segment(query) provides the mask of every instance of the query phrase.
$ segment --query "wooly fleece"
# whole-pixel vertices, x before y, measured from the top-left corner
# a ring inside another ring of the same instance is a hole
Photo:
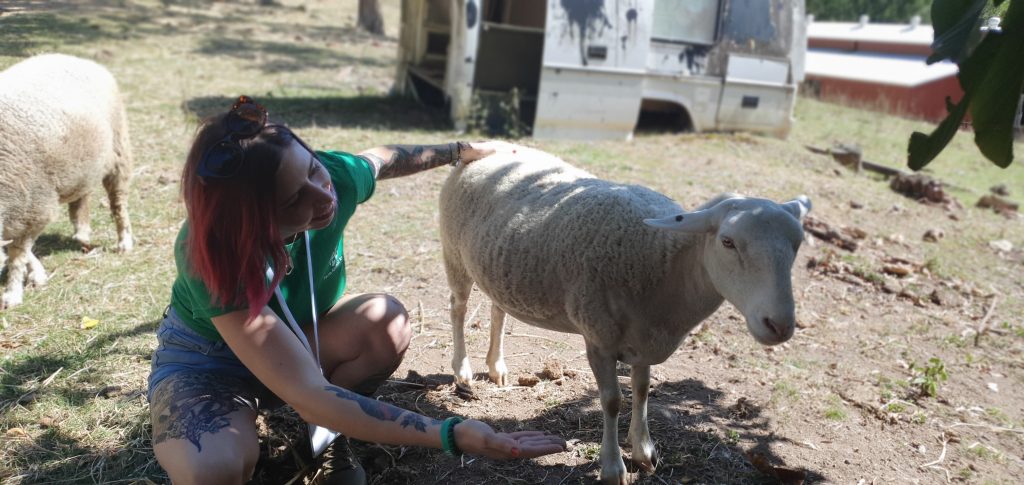
[[[647,425],[646,408],[650,367],[670,357],[687,333],[718,308],[727,297],[744,315],[751,335],[761,343],[775,345],[791,338],[796,323],[789,272],[803,236],[799,220],[811,206],[805,196],[784,204],[722,194],[689,214],[667,197],[644,187],[603,181],[548,154],[519,146],[514,153],[493,155],[453,170],[440,193],[440,218],[442,252],[451,294],[451,315],[454,345],[452,363],[457,384],[470,385],[474,379],[465,345],[464,327],[467,301],[474,282],[493,302],[488,359],[489,377],[499,385],[509,385],[502,347],[504,314],[549,330],[583,334],[588,361],[597,380],[604,416],[599,479],[606,483],[625,483],[629,478],[618,447],[617,417],[622,403],[616,368],[617,361],[630,364],[633,395],[629,434],[633,460],[647,473],[655,469],[656,450]]]
[[[635,323],[664,320],[663,309],[634,305],[656,293],[654,289],[662,285],[682,248],[695,242],[696,236],[646,228],[641,221],[683,211],[673,200],[648,188],[604,181],[549,154],[521,147],[516,155],[495,155],[454,170],[442,190],[440,204],[443,253],[453,293],[474,282],[505,312],[530,324],[553,330],[581,334],[601,347],[612,348],[621,343],[625,328]],[[717,293],[708,292],[702,301],[695,301],[687,320],[694,326],[724,301]],[[639,354],[640,348],[632,348],[628,353]]]
[[[90,238],[88,201],[91,188],[101,182],[106,189],[118,233],[118,251],[130,250],[133,244],[126,202],[132,162],[125,111],[115,79],[105,68],[94,62],[62,54],[48,54],[25,59],[0,73],[0,241],[7,254],[0,253],[0,269],[7,262],[7,275],[0,308],[8,308],[22,302],[24,282],[41,286],[46,280],[45,270],[32,252],[33,244],[48,223],[53,221],[61,204],[69,204],[69,213],[75,229],[74,239],[88,245]]]

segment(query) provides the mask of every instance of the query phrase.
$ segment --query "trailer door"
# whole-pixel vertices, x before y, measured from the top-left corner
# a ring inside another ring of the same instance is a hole
[[[787,60],[731,54],[728,61],[724,86],[717,116],[718,128],[724,130],[743,130],[769,132],[785,137],[788,133],[790,125],[790,114],[796,94],[796,85],[786,82],[790,77],[790,66]]]
[[[533,135],[538,138],[599,139],[630,139],[639,113],[647,54],[649,50],[653,0],[548,0],[542,65]]]

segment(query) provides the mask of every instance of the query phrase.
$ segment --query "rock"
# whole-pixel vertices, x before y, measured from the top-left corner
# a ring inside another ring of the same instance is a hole
[[[921,238],[927,242],[937,242],[945,236],[943,229],[928,229]]]
[[[976,204],[977,207],[982,208],[990,208],[994,211],[1001,214],[1014,213],[1019,210],[1019,204],[1000,197],[997,195],[985,195],[980,198]]]
[[[536,385],[540,382],[540,378],[534,375],[520,375],[517,379],[518,384],[521,386],[532,387]]]
[[[1004,184],[1000,184],[990,187],[990,193],[1001,196],[1009,196],[1010,194],[1006,185]]]
[[[545,362],[543,371],[540,373],[540,377],[549,380],[555,380],[560,379],[563,375],[563,367],[560,361],[553,359]]]
[[[904,174],[898,175],[892,178],[890,184],[890,188],[894,191],[916,200],[924,200],[929,202],[938,203],[944,202],[948,200],[948,196],[945,194],[942,182],[922,174],[916,173],[914,174]]]
[[[934,289],[930,295],[930,300],[936,305],[952,307],[958,307],[962,305],[962,299],[958,293],[951,289],[942,287]]]
[[[105,387],[98,392],[98,396],[105,398],[110,398],[119,396],[122,392],[122,386],[112,385]]]
[[[911,272],[911,268],[903,265],[897,264],[885,264],[882,269],[884,273],[889,274],[900,277],[908,276]]]
[[[885,279],[882,285],[882,289],[885,293],[894,294],[900,294],[903,290],[900,284],[891,278],[885,278]]]
[[[856,201],[851,201],[850,200],[849,205],[851,209],[861,209],[865,206],[861,203]]]
[[[857,144],[837,144],[830,149],[829,152],[835,160],[843,166],[860,173],[862,166],[862,150]]]
[[[995,240],[989,242],[989,246],[998,251],[1003,252],[1009,252],[1013,250],[1013,245],[1010,241],[1006,240]]]

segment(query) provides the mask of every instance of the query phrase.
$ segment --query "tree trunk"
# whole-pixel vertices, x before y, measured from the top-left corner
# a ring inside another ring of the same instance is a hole
[[[358,26],[375,35],[384,35],[383,19],[380,11],[379,0],[359,0]]]

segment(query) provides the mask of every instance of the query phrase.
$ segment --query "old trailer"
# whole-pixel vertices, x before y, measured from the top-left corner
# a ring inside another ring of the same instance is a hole
[[[478,120],[484,107],[492,124],[496,112],[539,138],[600,139],[629,139],[639,123],[655,120],[670,128],[682,130],[755,131],[786,137],[792,125],[792,114],[798,84],[802,81],[806,36],[804,0],[403,0],[395,90],[447,108],[458,130]]]

